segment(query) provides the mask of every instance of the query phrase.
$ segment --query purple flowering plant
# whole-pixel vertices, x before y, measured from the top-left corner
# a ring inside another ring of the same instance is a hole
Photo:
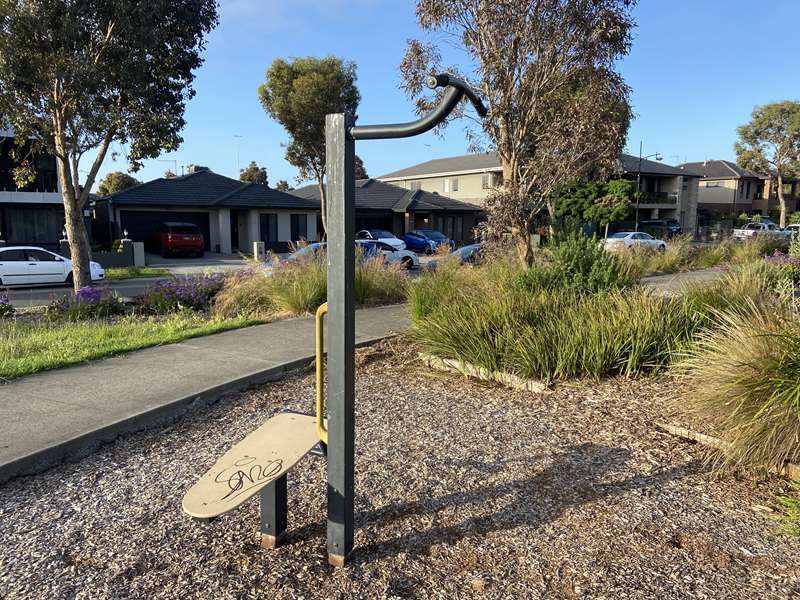
[[[765,263],[780,270],[782,274],[787,276],[795,283],[800,283],[800,256],[795,256],[776,250],[772,254],[764,258]]]
[[[91,318],[103,318],[124,312],[124,306],[118,297],[107,288],[99,288],[91,286],[86,286],[79,289],[74,295],[68,294],[53,298],[48,308],[48,313],[54,316],[65,317],[70,320],[81,320]]]
[[[13,316],[15,312],[15,308],[11,303],[7,294],[8,293],[0,292],[0,318],[8,317]]]
[[[140,301],[141,306],[145,311],[160,314],[186,309],[201,311],[208,309],[214,296],[221,290],[226,280],[222,273],[181,276],[171,279],[157,282],[146,290]]]

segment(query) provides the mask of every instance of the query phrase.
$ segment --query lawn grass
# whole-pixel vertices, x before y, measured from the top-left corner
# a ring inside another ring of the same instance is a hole
[[[44,321],[27,322],[20,319],[0,321],[0,379],[10,379],[42,371],[71,365],[157,345],[173,343],[193,337],[198,337],[256,324],[258,320],[245,318],[217,319],[201,314],[185,312],[164,318],[129,316],[113,322],[94,320],[73,322],[63,321]]]
[[[109,281],[138,278],[146,278],[167,277],[171,275],[170,270],[163,268],[130,266],[132,267],[110,268],[105,269],[105,279]]]

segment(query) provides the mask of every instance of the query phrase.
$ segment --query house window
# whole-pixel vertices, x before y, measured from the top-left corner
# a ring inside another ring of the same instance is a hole
[[[490,180],[492,179],[491,174],[483,174],[482,177],[481,182],[481,186],[483,190],[486,190],[491,188],[492,181]]]
[[[411,181],[410,184],[410,190],[415,191],[417,191],[421,189],[421,181],[416,180],[418,181]]]
[[[297,241],[303,239],[307,239],[307,214],[291,214],[290,218],[291,222],[291,241]]]
[[[459,185],[458,178],[451,178],[450,183],[451,191],[458,191],[459,189]]]
[[[262,241],[268,244],[278,242],[277,221],[277,214],[260,214],[260,225],[261,241]]]
[[[746,186],[746,194],[745,194],[747,198],[750,198],[751,186],[751,182],[749,181],[747,181]]]

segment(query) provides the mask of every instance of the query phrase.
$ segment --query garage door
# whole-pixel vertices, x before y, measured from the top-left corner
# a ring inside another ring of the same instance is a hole
[[[128,230],[129,238],[135,241],[143,241],[148,250],[154,250],[153,243],[153,237],[159,226],[165,222],[182,222],[193,223],[198,226],[203,234],[205,243],[205,249],[210,251],[210,236],[209,213],[201,212],[178,212],[156,211],[130,211],[122,210],[120,214],[121,220],[121,227]]]

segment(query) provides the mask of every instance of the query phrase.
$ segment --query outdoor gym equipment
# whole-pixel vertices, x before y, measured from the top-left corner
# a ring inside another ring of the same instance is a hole
[[[264,547],[275,547],[286,530],[287,472],[318,444],[327,458],[328,483],[327,490],[328,512],[327,535],[328,561],[335,566],[344,566],[354,547],[354,470],[355,254],[354,199],[355,195],[354,142],[360,140],[411,137],[428,131],[443,122],[463,98],[467,98],[482,118],[488,110],[465,82],[446,73],[428,77],[429,88],[445,88],[437,106],[429,113],[416,121],[404,123],[356,126],[352,115],[339,113],[326,115],[326,165],[328,216],[327,220],[328,302],[320,307],[316,316],[316,415],[279,413],[222,456],[213,467],[190,488],[183,499],[183,511],[197,519],[210,520],[236,508],[257,493],[261,493],[261,540]],[[326,312],[328,316],[328,421],[324,417],[323,328]]]

